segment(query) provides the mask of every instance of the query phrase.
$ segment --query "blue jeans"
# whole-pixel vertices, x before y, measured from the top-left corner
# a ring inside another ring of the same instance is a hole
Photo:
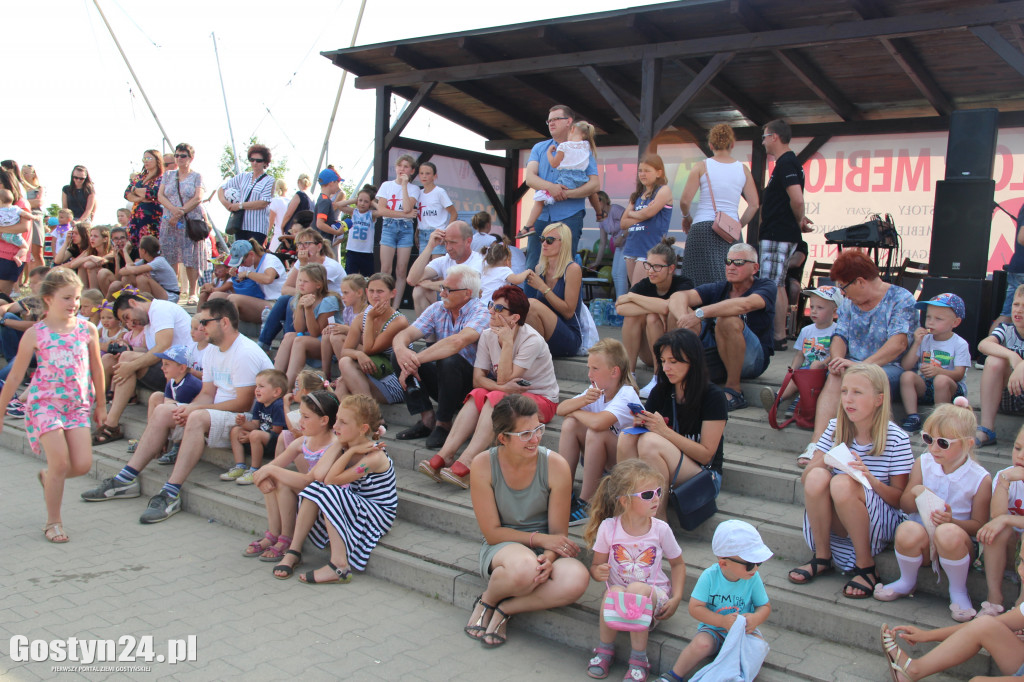
[[[0,350],[9,363],[13,361],[17,352],[23,332],[4,326],[0,326]],[[3,319],[10,320],[22,320],[19,316],[13,313],[8,312],[3,315]]]
[[[292,324],[292,310],[289,304],[293,296],[282,295],[276,301],[270,311],[259,337],[259,343],[267,346],[271,346],[275,338],[282,330],[285,332],[294,331]]]
[[[1024,283],[1024,273],[1017,273],[1007,272],[1007,287],[1003,305],[1000,316],[1011,317],[1013,299],[1017,287]]]
[[[540,258],[540,236],[548,225],[559,222],[566,224],[570,229],[572,236],[572,256],[577,255],[578,243],[582,233],[585,210],[581,210],[576,213],[562,220],[537,220],[534,226],[536,232],[528,238],[526,265],[527,269],[534,270]]]
[[[624,246],[615,250],[612,257],[612,276],[614,284],[616,299],[628,293],[629,289],[629,283],[626,268]]]

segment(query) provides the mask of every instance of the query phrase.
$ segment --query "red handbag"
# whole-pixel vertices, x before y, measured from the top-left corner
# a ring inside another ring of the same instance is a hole
[[[815,420],[816,404],[825,384],[828,370],[823,367],[811,369],[788,369],[768,416],[769,422],[772,428],[780,430],[795,421],[800,428],[813,429]],[[796,384],[800,399],[793,416],[780,425],[777,421],[777,414],[782,395],[791,380]]]
[[[705,177],[707,178],[709,193],[715,213],[715,217],[712,228],[715,233],[726,242],[731,244],[742,239],[742,226],[738,220],[718,210],[714,197],[709,171],[706,165]]]

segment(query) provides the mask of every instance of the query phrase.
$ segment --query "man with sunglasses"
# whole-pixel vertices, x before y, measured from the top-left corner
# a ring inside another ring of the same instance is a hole
[[[722,386],[728,397],[729,411],[746,407],[747,403],[742,393],[741,380],[759,377],[767,368],[773,353],[772,330],[777,288],[772,280],[756,276],[759,269],[756,250],[749,244],[737,242],[729,248],[726,259],[726,280],[702,285],[692,290],[677,292],[669,298],[669,326],[690,329],[701,336],[711,381]]]
[[[550,166],[547,153],[548,147],[568,141],[569,132],[575,120],[575,112],[567,105],[557,104],[550,108],[545,120],[552,138],[536,144],[532,149],[525,173],[525,183],[533,190],[546,190],[554,200],[553,204],[545,206],[528,237],[527,258],[526,268],[532,270],[537,266],[540,255],[540,236],[548,225],[561,221],[569,227],[572,235],[572,254],[576,254],[581,234],[585,209],[584,198],[589,197],[597,215],[602,216],[602,209],[596,193],[600,186],[598,178],[596,157],[591,153],[586,173],[588,181],[576,189],[569,189],[558,183],[558,170]]]
[[[788,310],[788,295],[785,288],[786,265],[801,240],[801,232],[811,232],[811,221],[806,217],[803,194],[804,188],[804,171],[794,152],[790,149],[791,129],[785,121],[778,119],[767,123],[764,127],[762,142],[768,155],[775,159],[775,165],[763,196],[760,227],[760,268],[763,276],[775,282],[777,287],[773,339],[774,350],[786,350],[786,317]]]
[[[482,273],[483,263],[482,254],[472,250],[472,242],[475,232],[470,224],[464,221],[459,220],[451,222],[444,230],[434,230],[431,234],[427,245],[423,246],[407,277],[408,284],[413,287],[413,298],[415,310],[419,316],[428,306],[439,300],[438,295],[447,272],[456,265],[467,265]],[[431,261],[431,253],[435,246],[443,243],[447,254]]]
[[[490,326],[490,315],[486,304],[479,299],[480,273],[467,265],[456,265],[449,270],[441,288],[441,300],[432,304],[408,327],[397,334],[393,341],[394,363],[400,382],[406,390],[406,404],[411,415],[420,414],[421,421],[396,435],[399,440],[409,440],[427,437],[426,448],[440,449],[449,434],[454,416],[473,387],[473,369],[480,335]],[[408,348],[413,342],[432,335],[438,340],[418,353]],[[437,400],[436,413],[430,398]]]
[[[218,198],[224,207],[231,212],[244,211],[242,227],[235,234],[235,240],[255,239],[262,244],[266,242],[269,226],[269,216],[266,209],[273,197],[274,177],[267,173],[271,162],[271,151],[267,146],[256,144],[249,148],[247,157],[251,167],[251,171],[241,173],[225,182],[217,191]],[[229,201],[225,191],[233,189],[239,200]]]
[[[141,493],[138,476],[147,465],[159,456],[170,432],[177,426],[183,426],[184,430],[176,461],[166,484],[151,500],[139,523],[150,524],[163,521],[181,510],[181,488],[207,446],[221,448],[230,446],[229,435],[237,414],[245,413],[253,403],[257,373],[274,367],[269,358],[254,342],[238,332],[238,311],[234,304],[226,299],[210,299],[199,308],[199,323],[207,332],[209,343],[203,361],[203,383],[201,391],[190,404],[165,403],[155,408],[135,451],[117,476],[103,480],[99,486],[81,494],[85,501],[99,501],[138,497]]]

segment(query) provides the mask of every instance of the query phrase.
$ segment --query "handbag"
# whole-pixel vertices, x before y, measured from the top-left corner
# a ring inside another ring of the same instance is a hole
[[[684,530],[692,531],[718,511],[716,501],[718,490],[716,482],[717,473],[708,467],[703,466],[698,474],[674,487],[670,486],[669,502],[676,514],[680,525]],[[681,454],[680,459],[670,481],[675,481],[685,456]],[[677,430],[676,404],[673,397],[673,430]]]
[[[234,235],[243,227],[245,209],[239,209],[239,211],[231,212],[224,231],[228,235]],[[241,203],[248,201],[255,187],[267,174],[265,173],[255,180]]]
[[[653,602],[649,596],[621,591],[608,590],[603,598],[602,613],[605,624],[612,629],[620,631],[645,631],[650,629],[653,617]]]
[[[823,367],[810,369],[788,369],[768,416],[771,427],[778,430],[783,429],[795,420],[799,427],[807,429],[814,429],[816,406],[817,400],[822,391],[827,378],[827,369]],[[791,380],[795,383],[798,390],[799,402],[793,416],[781,424],[777,423],[777,414],[782,395]]]
[[[187,237],[194,242],[203,241],[210,235],[210,229],[205,217],[200,219],[188,218],[186,213],[185,220],[185,229]],[[177,175],[175,184],[178,196],[182,207],[185,205],[180,190],[180,182]]]
[[[712,227],[713,231],[726,242],[730,244],[740,240],[742,236],[742,226],[738,220],[718,210],[714,197],[709,170],[706,166],[705,178],[707,178],[709,193],[715,213],[715,218]]]

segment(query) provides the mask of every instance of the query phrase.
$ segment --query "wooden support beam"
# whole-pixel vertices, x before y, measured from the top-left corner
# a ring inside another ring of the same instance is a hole
[[[645,55],[641,61],[641,91],[638,142],[638,158],[648,152],[650,144],[656,131],[654,127],[656,112],[660,107],[659,89],[661,77],[661,60],[657,59],[650,55]]]
[[[919,35],[1001,23],[1024,22],[1024,0],[1000,4],[958,7],[954,9],[903,16],[776,29],[741,35],[733,34],[651,44],[609,48],[553,55],[541,55],[493,62],[429,68],[394,74],[378,74],[358,77],[355,82],[358,89],[372,89],[382,85],[416,85],[428,81],[448,82],[478,80],[513,74],[553,72],[585,65],[598,66],[639,62],[646,52],[654,58],[678,58],[699,57],[730,51],[741,53],[825,45],[858,40]]]
[[[753,99],[747,95],[736,85],[719,73],[708,87],[736,108],[738,112],[755,125],[760,126],[765,124],[775,117]],[[697,58],[682,60],[674,60],[679,64],[687,69],[694,75],[700,73],[707,65],[710,60]]]
[[[620,117],[625,125],[635,136],[639,137],[640,123],[638,119],[601,74],[592,66],[587,65],[579,68],[579,70]]]
[[[388,178],[387,159],[388,148],[385,143],[390,124],[390,108],[391,90],[387,87],[381,87],[376,90],[375,129],[373,166],[374,170],[373,176],[375,186],[379,187]]]
[[[763,206],[763,195],[767,165],[767,154],[763,145],[756,143],[752,146],[751,165],[751,172],[755,187],[758,194],[760,204]],[[756,249],[759,245],[760,217],[762,212],[758,211],[747,226],[747,243],[752,244]]]
[[[498,215],[498,218],[504,226],[508,224],[508,215],[505,207],[482,167],[482,165],[475,161],[470,161],[469,164],[476,178]]]
[[[502,156],[492,155],[411,138],[400,137],[395,140],[394,146],[410,149],[420,152],[430,152],[437,155],[502,167],[507,163],[507,159]]]
[[[503,233],[511,239],[516,231],[516,218],[515,208],[521,194],[518,194],[519,159],[520,155],[519,150],[506,150],[506,167],[504,171],[504,183],[503,204],[505,209],[506,221],[502,222]]]
[[[437,84],[435,81],[422,84],[408,106],[396,122],[392,126],[385,139],[385,147],[390,147],[393,143],[401,134],[412,118]]]
[[[815,137],[796,155],[798,161],[801,165],[807,161],[812,155],[818,151],[831,139],[832,135],[820,135]]]
[[[735,53],[721,53],[714,56],[706,66],[701,71],[657,118],[654,123],[654,131],[659,131],[667,128],[686,107],[717,75],[734,57]]]
[[[1024,76],[1024,54],[1003,37],[994,26],[977,26],[970,29],[972,33],[982,41],[1010,66],[1020,74]]]

